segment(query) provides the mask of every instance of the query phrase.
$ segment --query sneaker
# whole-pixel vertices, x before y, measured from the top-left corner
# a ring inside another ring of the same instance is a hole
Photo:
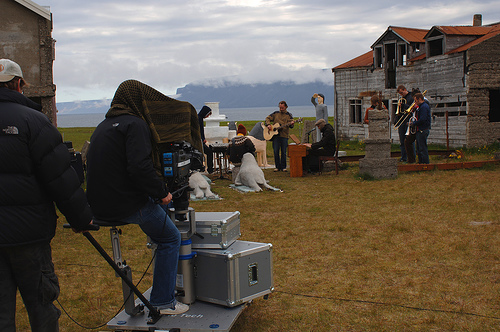
[[[175,306],[175,308],[168,308],[160,309],[160,314],[163,315],[172,315],[181,314],[186,312],[189,310],[189,306],[180,302],[177,302]]]

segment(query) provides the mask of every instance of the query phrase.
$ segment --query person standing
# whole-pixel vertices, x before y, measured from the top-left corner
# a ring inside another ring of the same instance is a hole
[[[414,95],[415,104],[417,105],[415,119],[409,122],[410,127],[415,128],[416,132],[415,137],[417,150],[418,160],[420,164],[429,164],[429,157],[428,152],[427,139],[429,135],[431,124],[431,115],[429,103],[425,99],[423,93],[418,93]]]
[[[400,106],[400,113],[397,115],[395,117],[394,123],[396,123],[402,118],[400,117],[406,116],[405,111],[409,109],[409,108],[413,102],[412,94],[408,91],[404,85],[399,85],[397,88],[397,93],[401,96],[402,100]],[[407,161],[407,155],[405,145],[405,140],[408,127],[408,124],[405,120],[398,128],[398,133],[399,137],[400,145],[401,156],[400,161],[405,162]],[[414,150],[414,143],[412,147]]]
[[[70,164],[70,155],[58,130],[41,111],[41,106],[30,100],[21,93],[26,83],[20,66],[12,60],[1,58],[0,63],[0,286],[0,331],[15,332],[16,294],[18,288],[27,310],[32,331],[59,331],[58,320],[62,312],[52,303],[58,298],[60,290],[58,279],[55,274],[50,243],[55,234],[57,222],[57,217],[54,202],[75,231],[87,230],[92,221],[92,214],[86,199],[77,174]]]
[[[310,148],[309,152],[306,158],[306,170],[313,172],[319,171],[319,156],[333,156],[336,151],[336,142],[334,130],[332,126],[323,119],[319,119],[315,124],[317,128],[321,131],[322,135],[322,139],[318,142],[312,144],[306,143],[305,145]]]
[[[207,164],[207,171],[209,174],[213,173],[214,169],[213,168],[213,151],[207,143],[204,132],[204,119],[208,118],[212,113],[212,110],[206,105],[202,107],[202,108],[198,114],[198,118],[200,129],[200,133],[203,144],[203,151],[206,156]]]
[[[289,132],[289,128],[293,128],[294,122],[292,114],[287,111],[288,106],[286,101],[280,101],[279,106],[279,111],[276,111],[267,116],[265,120],[265,124],[270,132],[273,130],[273,124],[278,124],[280,127],[277,134],[273,136],[272,141],[275,163],[275,172],[282,171],[287,172],[286,155],[286,151],[288,146]]]
[[[159,156],[157,142],[162,138],[154,139],[154,135],[159,135],[155,129],[157,125],[151,122],[148,105],[168,110],[175,107],[175,102],[182,103],[165,96],[153,88],[133,79],[121,83],[117,89],[106,117],[97,127],[91,137],[89,150],[87,156],[87,197],[96,218],[110,222],[120,222],[139,225],[143,232],[157,244],[152,289],[149,301],[163,314],[180,314],[189,310],[189,306],[175,300],[175,289],[181,237],[179,231],[167,214],[167,205],[172,201],[172,195],[165,186],[158,162]],[[194,116],[196,112],[193,108]]]
[[[327,105],[324,104],[324,95],[319,93],[315,93],[311,98],[311,103],[315,106],[316,114],[316,121],[323,119],[328,123],[328,114]],[[322,134],[318,127],[317,126],[316,135],[316,142],[318,142],[321,140],[321,136]],[[317,103],[316,101],[317,98]]]

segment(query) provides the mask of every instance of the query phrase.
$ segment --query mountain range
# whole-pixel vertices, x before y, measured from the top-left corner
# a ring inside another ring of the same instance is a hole
[[[329,104],[333,104],[334,86],[319,81],[308,83],[278,82],[266,84],[262,83],[256,84],[246,84],[232,83],[227,81],[213,86],[191,83],[182,88],[178,88],[175,95],[170,97],[180,100],[189,102],[198,110],[203,106],[205,102],[220,102],[220,108],[237,108],[277,106],[281,100],[285,100],[289,106],[301,106],[310,105],[310,99],[314,93],[321,93],[325,95],[325,102]],[[93,100],[57,103],[57,107],[59,114],[78,114],[105,113],[109,108],[112,99],[103,99],[101,100]]]

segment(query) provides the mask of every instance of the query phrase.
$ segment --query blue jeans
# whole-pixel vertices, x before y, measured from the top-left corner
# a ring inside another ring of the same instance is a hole
[[[153,306],[165,308],[170,307],[174,307],[176,303],[175,296],[175,291],[181,236],[179,231],[166,212],[167,206],[156,204],[150,199],[141,209],[131,216],[120,220],[123,222],[135,224],[139,225],[143,232],[150,237],[153,242],[157,244],[152,289],[150,297],[150,301]]]
[[[28,313],[32,332],[55,332],[60,330],[58,322],[61,312],[53,303],[59,296],[59,285],[52,261],[50,243],[45,242],[28,245],[0,248],[0,332],[15,332],[16,294],[18,288]]]
[[[274,154],[275,166],[279,171],[286,169],[286,153],[288,145],[288,138],[284,137],[275,136],[272,141],[272,143]],[[281,157],[280,154],[280,150],[281,152]]]
[[[418,158],[418,162],[421,164],[429,164],[429,157],[428,152],[427,139],[429,135],[429,129],[420,131],[417,131],[416,134],[417,152]]]

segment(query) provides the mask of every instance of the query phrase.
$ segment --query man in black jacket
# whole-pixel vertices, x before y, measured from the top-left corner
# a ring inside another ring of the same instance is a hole
[[[204,132],[204,120],[209,117],[212,113],[212,110],[206,105],[202,107],[202,108],[198,114],[198,118],[200,129],[200,133],[203,144],[203,151],[206,156],[207,170],[209,174],[213,173],[214,169],[213,163],[213,151],[210,146],[207,143]]]
[[[333,127],[323,119],[319,119],[315,124],[322,134],[322,137],[320,141],[312,144],[306,143],[305,145],[309,147],[310,149],[308,153],[305,165],[306,170],[313,172],[317,172],[319,169],[319,156],[334,156],[336,149],[336,141]]]
[[[0,59],[0,286],[0,331],[15,331],[16,293],[18,288],[23,299],[33,331],[58,331],[58,319],[61,311],[53,305],[59,294],[59,286],[52,261],[50,243],[55,234],[57,217],[54,202],[75,230],[85,230],[91,222],[92,215],[76,173],[70,165],[70,156],[59,132],[41,111],[41,107],[24,96],[21,92],[25,83],[20,66],[9,59]]]
[[[105,120],[98,125],[91,138],[87,159],[87,196],[93,212],[96,218],[107,221],[117,221],[139,225],[143,231],[157,244],[152,290],[149,301],[163,314],[180,314],[190,309],[188,305],[175,301],[175,291],[181,236],[179,231],[166,212],[166,207],[172,199],[159,172],[161,168],[158,163],[157,143],[162,137],[155,138],[159,124],[151,122],[151,110],[156,109],[165,109],[165,117],[170,104],[171,109],[176,108],[171,104],[184,103],[165,96],[153,88],[133,79],[121,83],[116,92]],[[197,118],[196,123],[196,137],[192,143],[196,141],[201,149],[201,144]],[[193,107],[194,117],[196,112]]]

